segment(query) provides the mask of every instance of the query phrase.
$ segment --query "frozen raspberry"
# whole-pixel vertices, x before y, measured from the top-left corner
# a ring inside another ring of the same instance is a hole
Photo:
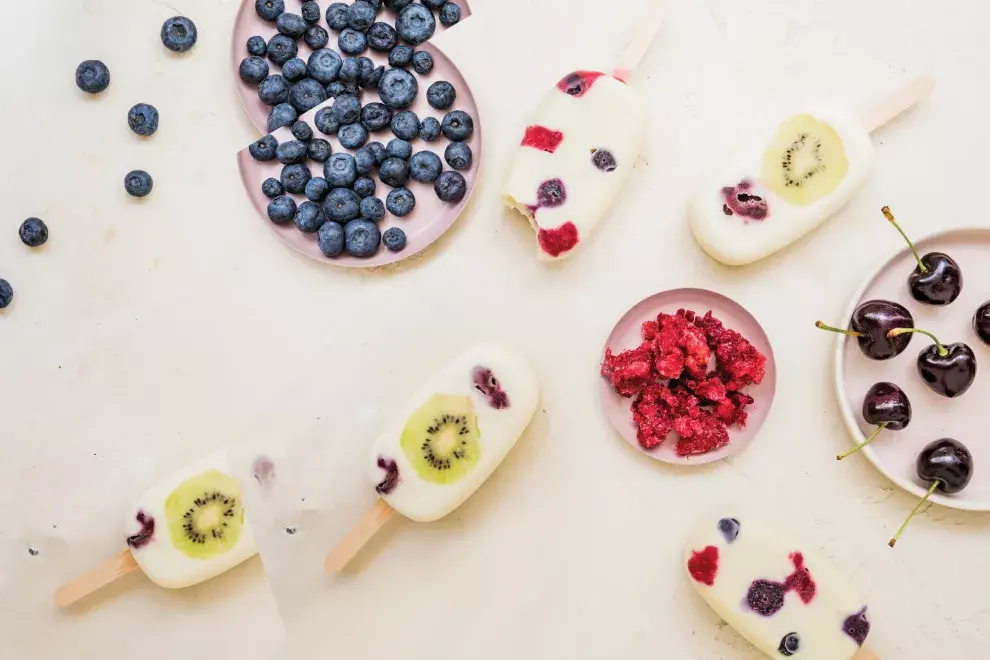
[[[606,378],[619,394],[625,397],[635,396],[649,381],[652,371],[652,357],[648,343],[644,343],[638,348],[623,352],[618,355],[613,355],[610,349],[606,349],[606,355],[601,367],[601,375]]]
[[[713,587],[718,570],[718,548],[714,546],[707,546],[703,551],[692,551],[692,555],[688,562],[688,570],[694,580]]]
[[[746,598],[747,603],[753,611],[765,617],[772,616],[782,609],[786,592],[783,585],[767,580],[761,579],[753,582],[748,590]]]
[[[717,345],[725,331],[724,324],[713,316],[710,310],[702,317],[696,317],[693,322],[705,331],[709,345],[713,347]]]
[[[603,73],[591,71],[576,71],[564,77],[557,85],[558,89],[567,94],[576,97],[580,97],[589,91],[597,79],[604,75]]]
[[[563,182],[559,179],[551,179],[540,184],[537,193],[537,199],[539,207],[544,208],[555,208],[561,206],[566,202],[567,196],[566,189]]]
[[[676,453],[680,456],[698,455],[713,451],[729,443],[728,431],[725,424],[709,411],[702,409],[696,418],[676,418],[673,426],[681,437],[676,448]]]
[[[765,374],[766,358],[749,342],[738,333],[731,330],[726,330],[723,335],[715,350],[716,356],[720,369],[730,377],[725,380],[727,389],[734,391],[751,384],[757,384],[761,383]]]
[[[542,250],[551,256],[555,257],[574,248],[579,241],[578,231],[575,225],[571,222],[566,222],[560,226],[552,229],[540,229],[538,235],[539,244]]]
[[[659,331],[659,324],[655,321],[647,321],[642,324],[642,337],[646,340],[653,340]]]
[[[727,389],[720,379],[717,375],[700,382],[693,387],[694,394],[704,400],[716,403],[727,401]]]
[[[660,395],[667,389],[658,383],[654,382],[646,386],[634,402],[632,408],[633,420],[637,427],[637,438],[640,444],[647,450],[657,446],[663,442],[673,429],[673,418],[670,408]]]
[[[679,343],[686,353],[684,365],[688,372],[695,378],[705,378],[711,356],[711,351],[707,343],[704,331],[695,326],[688,326],[683,329]]]
[[[539,125],[527,126],[521,146],[530,147],[553,154],[564,140],[564,134],[560,131],[555,131]]]

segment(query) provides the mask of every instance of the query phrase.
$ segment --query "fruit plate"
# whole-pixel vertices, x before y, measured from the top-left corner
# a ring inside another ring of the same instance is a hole
[[[642,343],[641,328],[643,322],[656,319],[659,313],[673,314],[680,309],[688,309],[702,315],[709,311],[730,329],[735,330],[752,343],[766,358],[765,376],[760,385],[746,387],[743,391],[754,398],[754,403],[746,409],[750,416],[745,428],[729,427],[730,442],[717,450],[694,456],[679,456],[676,452],[676,432],[656,447],[648,450],[642,448],[637,439],[637,430],[630,411],[631,399],[620,396],[606,379],[600,378],[600,392],[606,415],[623,439],[641,452],[659,461],[679,465],[700,465],[723,459],[746,448],[756,435],[770,411],[775,394],[776,380],[775,358],[768,337],[759,322],[741,305],[721,294],[704,289],[682,288],[654,294],[638,303],[623,315],[609,335],[605,346],[616,353],[637,347]]]
[[[896,485],[922,498],[928,489],[915,474],[915,458],[929,442],[945,437],[953,437],[967,446],[973,456],[975,468],[972,480],[966,489],[954,495],[933,494],[931,500],[945,506],[963,510],[990,511],[990,447],[982,436],[982,425],[987,419],[986,408],[990,393],[990,348],[980,342],[973,329],[973,315],[990,297],[990,248],[990,229],[951,229],[933,234],[915,244],[922,255],[934,250],[947,253],[959,262],[965,280],[961,296],[949,306],[936,308],[915,302],[908,289],[907,280],[916,263],[910,249],[905,246],[879,267],[856,293],[843,319],[849,320],[861,302],[878,298],[897,302],[911,310],[917,326],[933,332],[943,343],[964,342],[975,351],[979,369],[976,379],[969,391],[952,400],[939,396],[926,386],[917,371],[916,358],[919,351],[932,343],[922,335],[915,335],[904,353],[888,361],[873,361],[861,353],[857,342],[838,334],[835,350],[834,377],[836,394],[843,420],[856,444],[860,442],[876,428],[866,424],[861,411],[864,396],[873,384],[883,381],[893,382],[904,390],[912,404],[912,420],[905,430],[881,432],[877,439],[861,451],[876,468]]]

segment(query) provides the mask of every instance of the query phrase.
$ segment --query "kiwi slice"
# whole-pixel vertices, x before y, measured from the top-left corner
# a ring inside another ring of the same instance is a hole
[[[244,522],[244,514],[240,499],[240,489],[235,479],[217,470],[210,470],[185,480],[167,497],[165,504],[165,513],[172,542],[183,554],[196,559],[205,559],[225,553],[237,544]]]
[[[810,115],[803,114],[792,117],[779,126],[769,146],[763,154],[762,175],[763,182],[780,197],[794,205],[807,205],[815,202],[832,192],[845,177],[848,171],[848,162],[841,138],[831,126]]]
[[[473,404],[469,397],[449,395],[435,395],[409,417],[401,437],[402,449],[418,475],[428,482],[444,485],[452,484],[460,480],[474,469],[481,455],[479,442],[480,436]]]

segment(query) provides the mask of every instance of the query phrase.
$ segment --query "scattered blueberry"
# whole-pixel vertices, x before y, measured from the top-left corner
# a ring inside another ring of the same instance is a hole
[[[131,108],[128,113],[128,124],[131,130],[138,135],[147,137],[152,135],[157,131],[159,123],[159,112],[154,106],[144,103],[138,103]]]
[[[466,112],[459,110],[455,110],[448,113],[444,118],[441,125],[443,134],[449,139],[453,141],[464,141],[469,139],[473,134],[474,129],[473,120]]]
[[[359,77],[358,84],[365,89],[377,89],[381,79],[386,69],[382,66],[378,66],[370,70],[366,76],[363,70]]]
[[[307,30],[304,36],[305,43],[314,51],[325,48],[329,42],[329,34],[326,29],[318,25],[312,25]]]
[[[424,140],[428,142],[432,142],[439,138],[441,131],[441,124],[435,117],[428,117],[423,119],[420,126],[419,136]]]
[[[161,28],[161,38],[164,45],[171,51],[180,53],[188,51],[196,44],[197,38],[197,29],[194,23],[190,19],[180,16],[167,19]]]
[[[410,47],[404,44],[400,44],[393,47],[389,53],[389,65],[396,68],[404,68],[410,66],[415,51]]]
[[[421,75],[427,75],[434,69],[434,60],[431,54],[425,51],[418,51],[413,55],[412,64],[414,70]]]
[[[333,30],[338,32],[347,27],[348,7],[346,3],[337,2],[330,5],[326,12],[326,20],[329,27]]]
[[[399,12],[413,2],[413,0],[384,0],[385,7],[394,11]]]
[[[405,109],[412,105],[418,93],[418,84],[414,76],[403,69],[393,68],[385,72],[379,84],[379,94],[382,101],[392,109]]]
[[[239,71],[239,76],[244,81],[253,84],[258,84],[269,76],[269,67],[268,63],[263,57],[257,56],[249,56],[240,62]]]
[[[420,4],[411,4],[400,11],[395,23],[395,28],[400,38],[407,43],[415,46],[424,43],[432,37],[436,29],[436,20],[429,9]]]
[[[433,183],[441,173],[443,168],[441,160],[437,154],[429,151],[420,151],[410,158],[410,175],[415,181],[423,183]]]
[[[319,204],[312,201],[306,201],[299,206],[293,220],[298,230],[304,233],[316,233],[323,224],[326,223],[326,218]]]
[[[311,25],[318,23],[321,17],[322,12],[321,11],[318,3],[313,0],[308,0],[303,3],[301,10],[301,15],[306,22]]]
[[[393,134],[400,139],[409,141],[416,139],[419,133],[419,128],[420,124],[418,116],[413,111],[402,111],[394,115],[390,124]]]
[[[309,77],[298,82],[290,89],[289,96],[289,102],[302,114],[318,106],[327,100],[327,96],[325,87],[317,81]]]
[[[265,57],[267,53],[267,44],[263,37],[255,35],[249,38],[246,43],[247,51],[250,56]]]
[[[332,148],[329,142],[321,138],[317,138],[310,141],[307,149],[309,158],[314,161],[322,163],[326,162],[330,157],[332,153]]]
[[[279,144],[276,151],[276,156],[280,163],[287,165],[300,163],[304,162],[307,156],[307,147],[305,143],[298,140],[292,140]]]
[[[255,6],[257,14],[263,19],[267,21],[274,22],[285,10],[284,0],[256,0]]]
[[[349,153],[338,153],[331,156],[324,166],[324,175],[333,188],[347,188],[352,187],[357,178],[357,172],[355,159]]]
[[[308,64],[308,75],[315,80],[325,85],[328,85],[337,79],[342,65],[342,58],[336,51],[324,48],[316,51],[309,57]]]
[[[297,56],[298,52],[298,46],[296,40],[283,34],[276,34],[268,41],[268,57],[270,61],[281,66],[290,59]]]
[[[356,83],[357,80],[360,74],[360,64],[357,58],[350,57],[345,59],[344,59],[338,76],[341,82]]]
[[[363,176],[358,178],[355,182],[353,189],[362,199],[370,197],[374,195],[376,191],[376,185],[375,180],[367,176]]]
[[[344,148],[353,150],[361,147],[368,141],[368,131],[359,123],[352,123],[341,126],[338,132],[338,140]]]
[[[341,123],[335,116],[331,107],[323,107],[314,115],[314,124],[319,131],[326,135],[336,135]]]
[[[275,159],[278,141],[273,135],[267,135],[249,146],[249,152],[254,159],[261,162],[267,162]]]
[[[258,94],[261,101],[267,105],[274,106],[287,101],[289,93],[289,84],[287,80],[279,74],[273,74],[262,80],[258,87]]]
[[[380,11],[382,7],[382,0],[365,0],[376,12]]]
[[[262,191],[265,196],[271,199],[281,196],[283,194],[284,190],[280,182],[274,178],[267,178],[262,185]]]
[[[381,181],[387,185],[394,187],[399,187],[403,186],[407,183],[409,176],[409,164],[404,160],[390,156],[379,168],[379,177]]]
[[[617,167],[617,162],[611,152],[603,149],[596,149],[593,154],[592,161],[596,168],[604,172],[613,172]]]
[[[445,4],[447,0],[421,0],[422,4],[434,10],[438,10]]]
[[[373,50],[379,52],[388,52],[392,50],[398,42],[398,37],[395,29],[389,24],[382,22],[376,22],[370,28],[367,35],[369,47]]]
[[[380,231],[375,223],[367,220],[360,219],[348,223],[345,229],[345,246],[348,253],[356,257],[369,257],[375,254],[381,241]]]
[[[79,64],[76,70],[76,85],[83,91],[92,94],[97,94],[106,90],[110,83],[110,73],[108,68],[102,61],[96,60],[87,60]]]
[[[281,74],[285,79],[291,83],[298,82],[307,76],[308,70],[307,63],[298,57],[294,57],[285,63],[282,67]]]
[[[389,125],[392,117],[392,112],[390,108],[382,103],[373,102],[366,105],[361,111],[361,122],[368,131],[375,132],[382,130]]]
[[[448,27],[456,24],[460,21],[461,15],[461,11],[460,6],[452,2],[446,2],[441,8],[439,14],[440,21],[443,25]]]
[[[359,148],[354,155],[356,166],[357,174],[366,175],[372,172],[376,164],[375,157],[373,153],[368,148]]]
[[[321,177],[314,177],[307,182],[305,189],[305,196],[310,200],[314,202],[322,202],[326,197],[330,190],[330,185],[327,180]]]
[[[376,165],[380,166],[388,157],[387,151],[384,145],[376,141],[368,143],[365,147],[368,151],[370,151],[375,158]]]
[[[361,217],[376,222],[380,221],[385,217],[386,211],[384,203],[376,197],[367,197],[361,200],[360,209]]]
[[[358,58],[358,63],[359,67],[357,80],[359,81],[368,77],[371,75],[375,68],[374,62],[370,58],[363,56]]]
[[[128,173],[125,177],[124,183],[126,192],[133,197],[142,198],[151,193],[153,188],[153,179],[146,171],[140,170],[135,170]]]
[[[328,195],[323,204],[324,213],[328,219],[341,224],[345,224],[359,217],[360,213],[360,198],[354,191],[348,188],[334,188]]]
[[[351,55],[358,55],[364,52],[367,48],[367,39],[364,33],[358,31],[349,27],[343,30],[338,39],[338,47],[341,52]]]
[[[782,638],[777,651],[786,657],[792,656],[800,649],[800,639],[797,633],[789,633]]]
[[[352,94],[357,92],[347,91],[345,84],[339,81],[335,81],[327,84],[327,91],[328,97],[333,98],[349,93]]]
[[[358,0],[348,7],[347,18],[349,27],[360,32],[366,32],[375,23],[376,12],[374,8],[367,2],[363,0]]]
[[[471,149],[467,144],[460,142],[451,142],[446,148],[444,157],[449,166],[456,170],[466,170],[471,167],[473,156]]]
[[[303,121],[298,121],[292,125],[291,131],[295,139],[304,142],[309,142],[313,137],[313,130],[307,122]]]
[[[439,110],[447,110],[452,107],[456,99],[456,91],[452,84],[446,81],[437,81],[430,85],[427,91],[427,99],[430,106]]]
[[[407,239],[404,231],[398,227],[392,227],[385,231],[382,237],[382,240],[387,249],[392,252],[400,252],[407,246]]]
[[[306,185],[312,176],[306,164],[302,163],[286,165],[282,170],[280,180],[286,192],[294,194],[303,194],[305,190]]]
[[[321,226],[318,232],[318,244],[321,251],[326,257],[335,257],[342,253],[344,246],[344,230],[340,224],[333,222],[328,222]]]
[[[19,235],[22,242],[29,247],[39,247],[46,243],[48,239],[48,229],[45,223],[38,218],[33,217],[25,220],[21,225],[19,229]]]
[[[741,525],[738,520],[734,518],[722,518],[718,523],[719,530],[727,543],[733,543],[739,535]]]
[[[308,28],[308,25],[301,15],[286,12],[277,17],[276,26],[278,32],[292,38],[297,40],[303,36]]]
[[[361,104],[356,96],[346,95],[335,99],[331,107],[332,114],[340,124],[351,124],[357,122],[361,115]]]
[[[298,112],[290,103],[282,103],[272,108],[268,116],[267,128],[269,132],[273,132],[279,128],[293,125],[298,118]]]
[[[411,191],[404,187],[398,187],[389,192],[386,201],[386,207],[390,213],[398,217],[404,217],[410,214],[414,210],[416,202],[415,197]]]
[[[390,158],[397,158],[406,161],[412,156],[412,147],[409,142],[398,138],[390,140],[386,148],[386,152]]]
[[[293,220],[296,212],[296,203],[291,197],[283,195],[274,199],[269,203],[267,211],[271,221],[277,224],[285,224]]]
[[[11,286],[7,280],[0,278],[0,309],[4,309],[10,305],[14,296],[14,292]]]
[[[460,173],[452,171],[442,172],[434,184],[434,188],[438,198],[445,202],[452,203],[460,202],[464,197],[467,190],[465,178]]]

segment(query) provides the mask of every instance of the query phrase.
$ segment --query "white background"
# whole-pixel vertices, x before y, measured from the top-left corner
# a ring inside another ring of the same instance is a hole
[[[500,208],[498,185],[535,98],[572,68],[608,68],[642,14],[645,1],[476,0],[476,15],[443,43],[472,82],[487,137],[483,179],[470,210],[437,247],[412,263],[375,273],[343,272],[298,257],[270,235],[241,190],[233,154],[256,136],[240,113],[230,77],[228,40],[237,2],[207,1],[48,0],[8,6],[0,109],[6,130],[0,274],[16,288],[16,302],[0,315],[0,635],[14,658],[215,657],[223,652],[263,658],[275,650],[283,632],[259,560],[185,593],[163,592],[136,575],[83,611],[60,616],[48,604],[55,585],[120,550],[123,507],[157,476],[226,443],[241,443],[246,467],[257,445],[277,459],[276,487],[267,499],[249,490],[272,592],[301,657],[754,659],[756,652],[696,599],[680,568],[683,537],[700,515],[727,502],[749,505],[833,558],[867,594],[875,626],[869,642],[882,658],[968,660],[983,656],[990,633],[989,516],[933,508],[917,519],[894,551],[885,543],[914,503],[858,458],[838,464],[832,457],[849,442],[837,413],[830,376],[832,340],[812,328],[818,317],[836,323],[865,274],[902,243],[877,212],[888,203],[913,233],[959,224],[989,225],[984,199],[990,109],[985,2],[673,0],[666,29],[633,82],[650,104],[651,130],[643,161],[601,230],[572,260],[551,268],[536,262],[529,227]],[[611,431],[599,410],[597,369],[602,345],[614,321],[632,304],[655,291],[682,286],[704,286],[735,297],[760,319],[773,342],[780,373],[774,411],[748,452],[695,471],[661,467],[635,452]],[[535,426],[478,495],[445,521],[425,526],[398,521],[362,574],[335,579],[322,576],[321,557],[375,499],[362,474],[368,448],[389,415],[437,365],[481,338],[513,343],[531,357],[545,391]],[[868,186],[824,229],[755,267],[721,268],[698,250],[683,220],[684,201],[705,170],[742,137],[800,102],[829,97],[861,108],[923,72],[938,76],[932,100],[876,136],[877,168]],[[200,42],[190,56],[172,57],[157,40],[162,20],[184,12],[200,26]],[[83,98],[73,86],[74,65],[87,57],[107,60],[114,82],[102,99]],[[138,100],[156,104],[163,114],[159,134],[144,142],[126,130],[126,110]],[[44,218],[52,231],[48,247],[31,253],[16,238],[17,225],[30,214]],[[155,176],[155,193],[142,203],[125,198],[122,176],[138,166]]]

